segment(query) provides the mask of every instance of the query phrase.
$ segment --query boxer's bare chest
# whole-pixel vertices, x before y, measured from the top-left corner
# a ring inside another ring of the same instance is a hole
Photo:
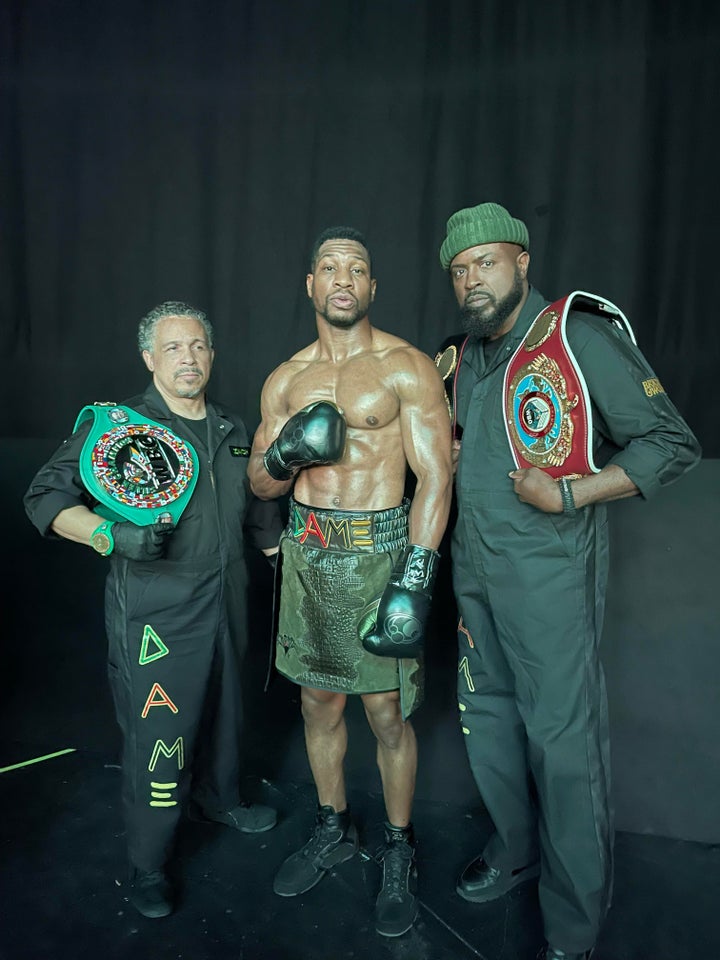
[[[336,363],[325,361],[314,361],[298,372],[289,383],[287,394],[289,409],[293,411],[317,400],[327,400],[336,404],[342,412],[350,429],[375,429],[384,427],[397,418],[399,411],[399,399],[392,385],[392,373],[387,364],[372,354]]]

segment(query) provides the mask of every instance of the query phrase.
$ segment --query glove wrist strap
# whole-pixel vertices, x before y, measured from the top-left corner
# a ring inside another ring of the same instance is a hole
[[[390,582],[407,590],[424,594],[430,596],[432,592],[437,573],[440,555],[436,550],[413,544],[408,544],[398,559],[391,575]]]
[[[273,443],[266,451],[263,458],[265,468],[270,476],[277,481],[285,481],[291,479],[294,475],[294,471],[286,466],[282,460],[277,449],[276,443]]]

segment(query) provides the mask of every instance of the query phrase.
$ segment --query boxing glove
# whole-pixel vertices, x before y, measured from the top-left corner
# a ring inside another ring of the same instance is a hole
[[[337,407],[327,401],[318,401],[301,409],[286,422],[277,437],[265,452],[264,463],[266,470],[273,479],[280,481],[291,479],[302,467],[331,464],[341,459],[344,451],[346,435],[346,422]]]
[[[377,655],[398,658],[416,658],[422,652],[439,557],[438,552],[425,547],[409,544],[396,562],[389,581],[380,599],[369,606],[361,619],[359,630],[360,639],[365,649]]]

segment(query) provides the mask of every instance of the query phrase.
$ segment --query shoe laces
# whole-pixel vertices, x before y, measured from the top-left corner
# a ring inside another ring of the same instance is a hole
[[[321,814],[318,814],[312,836],[302,849],[302,855],[309,859],[312,859],[321,854],[328,845],[332,843],[339,843],[342,839],[345,832],[341,827],[328,824]],[[338,834],[334,837],[330,834]]]
[[[408,894],[408,875],[412,862],[414,854],[413,848],[406,842],[401,840],[387,844],[382,848],[377,858],[383,866],[383,881],[382,888],[383,896],[389,899],[400,901]]]

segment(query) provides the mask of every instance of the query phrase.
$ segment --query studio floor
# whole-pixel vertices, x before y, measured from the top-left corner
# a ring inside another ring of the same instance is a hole
[[[384,816],[372,738],[358,698],[350,698],[346,712],[350,740],[346,767],[349,801],[361,831],[362,853],[330,873],[313,890],[295,900],[277,897],[271,881],[282,860],[306,841],[314,824],[315,798],[304,749],[298,689],[279,676],[265,693],[272,583],[264,560],[254,566],[248,653],[244,665],[246,793],[278,807],[279,825],[268,833],[249,837],[219,825],[182,821],[176,864],[180,893],[176,913],[162,920],[143,919],[128,902],[124,840],[119,798],[119,738],[107,682],[102,603],[104,569],[91,552],[39,540],[25,521],[7,534],[19,552],[0,557],[6,591],[4,656],[0,679],[0,960],[433,960],[534,960],[543,941],[535,887],[519,887],[503,900],[484,905],[469,904],[455,894],[456,876],[481,850],[491,828],[470,773],[456,709],[455,611],[441,604],[426,658],[426,702],[413,718],[420,751],[414,818],[418,847],[420,913],[414,929],[393,941],[375,934],[373,908],[381,873],[375,860]],[[663,649],[657,624],[652,625],[653,646],[643,649],[637,636],[620,635],[628,657],[618,659],[616,635],[606,651],[614,728],[613,755],[616,810],[625,830],[615,837],[615,896],[593,960],[720,960],[720,845],[667,838],[689,835],[717,838],[716,736],[707,714],[716,715],[716,629],[691,628],[707,645],[703,690],[682,671],[679,658],[668,655],[669,682],[648,678],[644,713],[629,716],[645,673]],[[630,629],[637,626],[621,577],[614,594]],[[31,455],[23,447],[12,454],[20,464]],[[65,749],[70,751],[36,763],[27,762]],[[697,703],[697,723],[683,725]],[[711,472],[706,487],[716,489],[717,471]],[[670,581],[653,569],[653,583]],[[658,825],[674,827],[665,837]]]
[[[249,837],[219,825],[183,821],[176,864],[180,893],[177,911],[167,919],[151,920],[141,917],[128,902],[124,880],[123,839],[118,800],[119,772],[115,759],[93,751],[73,751],[37,763],[13,767],[37,756],[37,746],[11,742],[0,745],[1,892],[0,957],[4,960],[98,960],[326,960],[384,958],[399,960],[533,960],[543,940],[534,885],[517,888],[505,900],[481,906],[464,902],[453,892],[457,872],[479,851],[491,826],[481,807],[470,809],[422,800],[415,807],[421,908],[415,928],[399,939],[378,937],[371,922],[380,873],[373,856],[380,842],[381,798],[377,793],[350,791],[350,802],[361,831],[361,853],[326,876],[313,890],[296,899],[281,899],[272,893],[272,876],[284,858],[304,842],[312,826],[315,803],[311,784],[247,778],[246,793],[277,806],[280,817],[275,830]],[[720,956],[720,847],[621,832],[617,837],[614,902],[595,955],[598,960],[712,960]]]

